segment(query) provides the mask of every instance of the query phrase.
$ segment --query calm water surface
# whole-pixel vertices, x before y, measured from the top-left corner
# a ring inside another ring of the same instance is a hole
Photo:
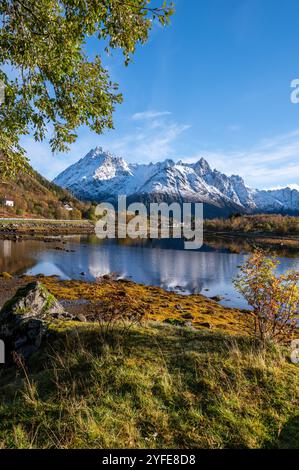
[[[6,271],[14,273],[57,275],[64,279],[78,279],[93,280],[102,275],[114,273],[121,278],[127,278],[139,283],[160,286],[166,289],[181,292],[182,294],[201,293],[210,297],[218,295],[223,297],[221,304],[228,306],[247,308],[246,303],[233,287],[232,280],[237,274],[239,266],[246,260],[247,252],[234,253],[228,248],[220,245],[206,244],[198,251],[183,250],[183,243],[179,240],[168,240],[130,244],[107,241],[103,242],[94,237],[74,236],[55,240],[48,243],[36,240],[31,240],[15,242],[7,240],[0,240],[0,271]],[[283,272],[289,269],[299,269],[299,252],[291,257],[284,255],[280,260],[279,272]]]

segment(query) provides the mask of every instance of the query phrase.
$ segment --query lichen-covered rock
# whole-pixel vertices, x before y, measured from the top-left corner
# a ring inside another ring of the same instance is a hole
[[[0,312],[0,322],[4,320],[9,316],[14,315],[22,315],[23,318],[30,317],[46,318],[53,314],[61,314],[65,313],[64,309],[60,303],[56,299],[46,288],[41,282],[32,282],[23,287],[20,288],[12,298],[4,306]]]
[[[16,352],[26,358],[38,350],[47,331],[49,322],[54,318],[68,318],[72,317],[70,314],[66,313],[62,306],[50,292],[39,282],[33,282],[19,289],[16,293],[13,298],[6,303],[0,312],[0,338],[4,340],[9,349]]]

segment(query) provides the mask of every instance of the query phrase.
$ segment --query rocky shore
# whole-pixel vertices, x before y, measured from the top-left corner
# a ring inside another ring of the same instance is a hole
[[[21,239],[32,239],[37,238],[48,241],[46,240],[49,238],[54,236],[80,234],[94,234],[94,222],[87,220],[58,220],[36,219],[0,219],[0,239],[18,240]]]
[[[13,276],[3,272],[0,276],[0,333],[8,338],[13,350],[19,350],[25,356],[40,346],[41,338],[46,335],[49,323],[55,328],[74,326],[77,322],[89,323],[108,322],[113,318],[133,318],[143,322],[156,321],[176,326],[182,326],[196,330],[213,330],[235,335],[244,334],[249,330],[252,321],[250,312],[223,307],[215,300],[210,299],[202,295],[193,295],[187,296],[165,291],[161,288],[136,284],[132,281],[122,280],[116,280],[108,276],[103,277],[94,282],[74,281],[62,281],[54,276]]]

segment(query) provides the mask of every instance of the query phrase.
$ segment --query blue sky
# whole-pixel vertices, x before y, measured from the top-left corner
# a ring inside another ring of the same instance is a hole
[[[251,187],[266,188],[299,184],[299,104],[290,103],[291,81],[299,77],[299,58],[298,54],[299,34],[298,22],[299,0],[175,0],[176,12],[167,28],[155,26],[147,44],[139,47],[130,65],[125,67],[121,56],[118,52],[104,59],[113,80],[119,83],[125,102],[118,106],[115,115],[115,130],[99,136],[85,128],[80,129],[78,139],[68,154],[51,155],[47,142],[35,143],[29,135],[22,140],[34,167],[44,175],[51,179],[69,165],[83,156],[92,148],[99,146],[125,158],[129,162],[148,162],[172,158],[176,160],[195,161],[204,156],[212,166],[228,174],[240,174]],[[87,47],[91,54],[100,46],[92,39]],[[152,4],[162,3],[157,0]]]

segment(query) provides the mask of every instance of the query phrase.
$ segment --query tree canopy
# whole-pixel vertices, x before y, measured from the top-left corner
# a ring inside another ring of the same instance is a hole
[[[128,64],[137,44],[146,42],[154,20],[166,26],[173,11],[173,4],[165,1],[157,6],[153,5],[151,0],[0,0],[0,79],[5,87],[5,101],[0,106],[0,171],[1,177],[14,174],[26,165],[25,153],[19,142],[20,136],[32,132],[35,139],[40,141],[45,138],[49,126],[54,129],[49,143],[53,151],[67,151],[68,145],[76,140],[76,129],[82,125],[86,125],[99,134],[106,128],[113,128],[113,112],[117,103],[121,103],[122,97],[117,84],[112,82],[108,72],[103,63],[103,54],[117,48],[121,49],[124,55],[124,63]],[[91,58],[87,55],[85,44],[91,36],[99,39],[98,52]]]

